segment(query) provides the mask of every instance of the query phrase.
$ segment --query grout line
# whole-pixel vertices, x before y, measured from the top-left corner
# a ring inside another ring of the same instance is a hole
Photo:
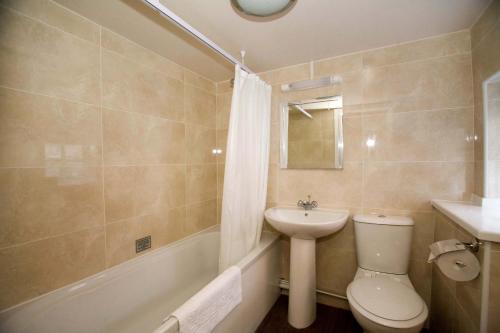
[[[45,26],[63,33],[63,34],[77,39],[86,43],[90,44],[95,47],[99,47],[99,42],[94,42],[90,41],[70,32],[66,31],[59,27],[53,25],[49,23],[43,21],[38,18],[29,15],[18,10],[14,8],[9,7],[4,4],[0,4],[0,8],[1,7],[25,18],[29,19]],[[95,26],[96,24],[99,29],[100,25],[86,18],[85,19],[89,22],[93,23]],[[62,7],[70,12],[74,12],[65,7]],[[84,17],[78,14],[77,14],[79,17]]]
[[[103,100],[103,88],[102,69],[103,65],[102,48],[102,26],[99,26],[99,99],[100,121],[101,150],[101,190],[103,210],[104,234],[104,242],[103,246],[104,260],[104,267],[107,268],[108,266],[107,240],[107,230],[106,225],[107,221],[106,212],[105,187],[104,162],[104,127],[103,122],[104,120],[102,104]]]
[[[494,30],[499,23],[500,25],[500,17],[498,17],[496,21],[491,27],[490,29],[489,29],[485,32],[483,34],[475,44],[474,48],[473,46],[472,48],[472,41],[471,44],[471,49],[473,50],[477,50],[477,49],[491,32],[494,31]],[[478,18],[478,22],[482,15],[486,13],[490,6],[488,6],[484,11]],[[475,24],[471,27],[471,32],[472,30],[472,29]],[[493,2],[494,1],[490,2],[493,3]],[[493,0],[495,1],[497,0]]]
[[[71,103],[76,104],[82,105],[90,107],[99,107],[99,103],[95,104],[85,102],[71,99],[55,95],[51,95],[38,92],[16,88],[2,85],[0,85],[0,88],[14,91],[26,94],[28,94],[50,98],[60,100]]]
[[[24,246],[49,239],[62,237],[68,235],[85,231],[92,230],[92,229],[105,228],[105,224],[97,224],[99,225],[94,225],[92,226],[61,233],[56,234],[43,237],[28,241],[7,246],[1,247],[0,246],[0,250],[3,250],[11,248],[15,248]]]
[[[348,74],[361,73],[367,70],[371,70],[380,68],[384,68],[394,66],[412,64],[429,61],[439,60],[444,58],[457,57],[471,56],[472,54],[471,50],[465,52],[458,52],[453,54],[437,56],[394,63],[387,64],[383,65],[371,66],[366,66],[362,63],[360,68],[355,70],[349,70],[345,71],[339,70],[335,71],[335,73],[339,73],[343,75]],[[369,52],[373,50],[373,49],[342,55],[335,57],[315,60],[314,62],[319,62],[330,61],[339,58],[361,54]],[[259,75],[263,75],[268,73],[273,72],[284,70],[295,67],[308,64],[309,63],[303,63],[295,65],[289,66],[276,69],[270,70],[266,72],[259,73]],[[295,81],[286,80],[284,81],[278,81],[274,82],[271,78],[269,83],[271,86],[275,86]],[[398,45],[392,46],[385,46],[374,50],[381,50],[393,47]],[[316,77],[320,77],[328,74],[317,74]],[[299,81],[308,79],[306,76]],[[411,41],[407,43],[412,43],[417,41]],[[429,38],[435,38],[434,36]]]
[[[106,27],[101,27],[104,29],[119,37],[120,38],[125,40],[129,43],[147,52],[150,52],[167,61],[179,67],[183,72],[188,71],[214,84],[215,90],[217,82],[216,82],[198,73],[197,73],[190,69],[181,65],[166,57],[132,40],[131,40],[124,36]],[[104,47],[107,50],[113,52],[122,56],[128,59],[127,57],[116,52],[108,48]],[[143,64],[130,59],[133,62],[139,64]],[[200,89],[210,92],[210,91],[200,87]],[[151,66],[147,66],[154,69],[155,67]],[[184,82],[184,72],[182,81]]]
[[[205,163],[175,163],[153,164],[95,164],[80,166],[82,165],[78,165],[72,166],[68,165],[56,166],[62,169],[83,168],[92,169],[102,168],[121,167],[125,168],[126,167],[178,167],[187,165],[188,166],[215,166],[218,164],[215,162]],[[19,169],[45,169],[53,166],[42,165],[40,166],[0,166],[0,170]]]
[[[150,212],[137,215],[128,216],[128,217],[115,220],[108,222],[107,222],[103,225],[104,227],[115,224],[122,223],[135,219],[140,218],[147,217],[155,214],[158,211],[152,211]],[[171,212],[177,210],[181,208],[187,209],[190,207],[198,205],[212,202],[216,201],[216,198],[214,198],[210,199],[187,203],[173,207],[170,207],[166,208],[166,213]],[[136,222],[139,223],[141,222]]]
[[[51,3],[76,16],[95,26],[99,29],[99,42],[93,42],[79,36],[47,22],[45,22],[37,18],[24,13],[14,8],[9,7],[1,3],[0,6],[19,15],[51,28],[82,41],[98,47],[102,48],[102,30],[105,29],[125,40],[129,43],[141,49],[154,54],[162,59],[167,61],[179,67],[183,72],[188,71],[214,84],[214,89],[218,83],[202,75],[191,70],[186,67],[182,66],[160,54],[133,41],[120,34],[97,23],[73,10],[62,5],[54,1],[50,0]],[[126,58],[126,57],[110,49],[104,48],[107,50],[113,52]],[[177,78],[164,74],[162,74],[171,78],[179,81]],[[196,86],[198,88],[211,93],[211,92],[203,88]],[[183,78],[180,82],[184,82],[184,73],[182,73]],[[148,67],[156,70],[156,68],[152,66],[146,66]],[[131,61],[135,63],[144,65],[144,64],[137,62]],[[157,72],[164,73],[159,71]]]
[[[130,114],[135,115],[142,116],[146,118],[150,118],[162,120],[163,122],[167,122],[174,123],[187,126],[193,126],[204,127],[202,128],[208,129],[215,130],[215,127],[207,126],[203,124],[191,122],[187,120],[184,112],[184,120],[179,120],[171,119],[164,117],[156,115],[142,113],[134,111],[127,110],[115,108],[113,107],[103,106],[102,108],[109,111],[116,112],[121,112]]]

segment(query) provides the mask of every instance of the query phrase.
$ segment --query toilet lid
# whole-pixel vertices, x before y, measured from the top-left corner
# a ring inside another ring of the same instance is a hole
[[[350,287],[350,291],[351,295],[357,303],[367,311],[379,317],[390,320],[402,321],[412,319],[416,317],[423,311],[424,307],[423,301],[415,291],[401,283],[397,282],[385,277],[378,277],[374,278],[363,278],[353,281]]]

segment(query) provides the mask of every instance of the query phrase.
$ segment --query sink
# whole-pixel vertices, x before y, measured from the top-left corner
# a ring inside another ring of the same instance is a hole
[[[290,255],[290,281],[288,315],[288,322],[294,327],[300,329],[310,326],[314,322],[316,315],[316,239],[335,233],[344,227],[349,217],[349,212],[345,210],[336,210],[320,209],[306,210],[302,208],[288,207],[276,207],[265,210],[265,218],[273,227],[291,238]]]
[[[276,207],[265,210],[265,219],[277,230],[291,237],[302,239],[314,239],[326,236],[335,232],[343,228],[349,216],[349,211],[337,210],[315,209],[306,211],[302,208],[288,207]]]

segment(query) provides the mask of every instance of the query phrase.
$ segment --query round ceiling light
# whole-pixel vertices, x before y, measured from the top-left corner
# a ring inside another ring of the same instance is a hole
[[[271,16],[282,12],[288,9],[294,4],[296,0],[231,0],[234,7],[245,14],[253,16],[264,17]]]

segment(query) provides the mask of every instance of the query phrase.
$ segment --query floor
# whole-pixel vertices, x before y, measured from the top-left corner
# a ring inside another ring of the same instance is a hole
[[[350,311],[335,308],[320,304],[317,305],[317,319],[312,325],[302,330],[296,329],[289,325],[287,321],[288,296],[281,295],[255,332],[260,333],[291,333],[295,332],[312,333],[352,333],[363,333],[362,328],[358,325]]]

